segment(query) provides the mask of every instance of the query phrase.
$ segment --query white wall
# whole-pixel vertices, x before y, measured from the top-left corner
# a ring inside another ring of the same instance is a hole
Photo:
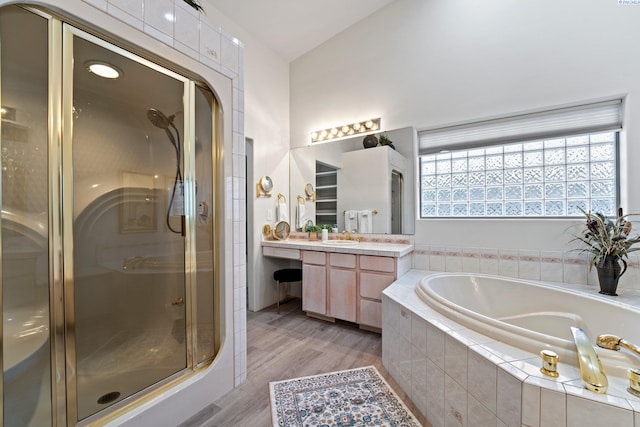
[[[245,66],[244,83],[244,128],[246,137],[253,140],[253,156],[255,160],[251,166],[254,182],[248,182],[247,203],[247,212],[243,206],[238,207],[240,216],[253,213],[253,233],[247,236],[246,246],[249,250],[247,257],[248,281],[248,308],[253,311],[259,310],[276,302],[275,282],[273,282],[273,271],[286,267],[281,260],[263,257],[261,253],[261,235],[260,231],[265,223],[276,224],[273,220],[267,221],[267,209],[274,212],[278,193],[289,195],[289,63],[249,33],[251,29],[244,29],[205,0],[203,5],[209,17],[240,39],[244,47],[244,62]],[[272,177],[274,185],[271,198],[255,198],[255,184],[263,174]],[[245,297],[240,296],[241,305]]]
[[[626,95],[625,126],[622,138],[621,194],[626,211],[640,212],[640,192],[630,184],[640,182],[640,169],[631,167],[633,160],[640,159],[640,145],[634,143],[640,136],[640,57],[637,53],[640,36],[640,6],[620,5],[616,1],[548,0],[517,2],[506,0],[397,0],[292,63],[291,70],[291,146],[306,146],[310,131],[372,117],[381,117],[383,130],[413,125],[419,129],[616,96]],[[563,250],[570,239],[566,229],[573,221],[525,220],[443,220],[417,220],[415,243],[428,245]]]

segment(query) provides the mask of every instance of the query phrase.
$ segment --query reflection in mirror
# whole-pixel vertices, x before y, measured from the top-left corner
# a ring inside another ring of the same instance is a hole
[[[305,185],[305,189],[304,189],[306,197],[306,200],[315,201],[315,193],[314,186],[310,183],[308,183]]]
[[[363,136],[293,149],[290,153],[290,194],[293,200],[302,188],[311,182],[315,189],[315,202],[307,201],[302,211],[305,216],[295,223],[302,224],[309,220],[316,224],[337,225],[340,231],[347,230],[351,232],[385,234],[414,234],[415,224],[415,168],[417,153],[417,133],[412,126],[382,133],[393,144],[364,149]],[[297,204],[292,204],[292,218],[297,218],[300,213]]]

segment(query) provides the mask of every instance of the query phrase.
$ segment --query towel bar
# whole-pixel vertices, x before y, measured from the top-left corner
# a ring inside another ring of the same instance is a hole
[[[378,214],[378,210],[373,210],[371,211],[373,215],[377,215]],[[347,212],[345,211],[347,210],[343,211],[343,215]]]

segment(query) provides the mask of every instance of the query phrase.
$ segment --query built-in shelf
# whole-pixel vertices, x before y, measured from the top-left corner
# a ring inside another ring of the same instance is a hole
[[[337,168],[325,164],[320,162],[316,162],[316,206],[319,202],[324,209],[316,210],[316,224],[337,224]]]

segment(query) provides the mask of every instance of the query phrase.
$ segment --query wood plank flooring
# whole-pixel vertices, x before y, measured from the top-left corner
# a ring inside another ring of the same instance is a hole
[[[307,317],[301,310],[299,299],[281,305],[281,314],[276,314],[275,306],[256,313],[248,312],[247,326],[248,330],[247,343],[248,370],[246,382],[223,397],[210,407],[190,419],[184,426],[215,427],[271,427],[271,418],[268,382],[365,366],[374,365],[421,422],[428,427],[428,422],[423,418],[382,366],[380,334],[364,331],[351,324],[327,322]]]

